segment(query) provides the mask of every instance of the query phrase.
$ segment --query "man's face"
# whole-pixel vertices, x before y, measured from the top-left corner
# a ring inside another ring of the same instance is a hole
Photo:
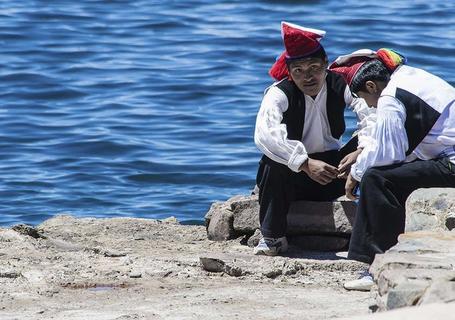
[[[353,95],[356,97],[363,98],[370,107],[377,108],[378,100],[380,95],[379,95],[375,93],[370,93],[366,91],[359,91],[355,94]]]
[[[305,94],[311,96],[316,96],[321,89],[324,83],[326,74],[327,62],[321,59],[314,58],[307,59],[291,62],[289,66],[289,72],[292,79],[299,89]]]
[[[388,81],[387,82],[381,81],[374,81],[368,80],[370,81],[366,81],[364,89],[360,90],[357,92],[353,94],[353,96],[357,96],[364,99],[368,105],[368,106],[372,107],[377,108],[378,102],[379,99],[382,92],[387,85]]]

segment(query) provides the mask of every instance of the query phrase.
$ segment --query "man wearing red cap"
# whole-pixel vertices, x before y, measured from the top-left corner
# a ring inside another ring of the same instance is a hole
[[[256,181],[259,189],[260,219],[262,238],[254,251],[257,254],[275,255],[287,250],[286,227],[287,213],[292,200],[331,201],[344,194],[344,180],[337,178],[347,170],[357,157],[357,139],[354,140],[341,150],[341,137],[345,130],[344,110],[347,105],[352,106],[363,126],[371,119],[371,111],[362,99],[354,99],[342,76],[327,70],[327,55],[319,42],[326,32],[319,30],[306,28],[282,21],[282,36],[286,50],[272,67],[269,73],[277,81],[266,90],[256,121],[255,142],[264,155],[261,159]],[[359,145],[362,146],[362,138],[365,134],[363,129],[359,134]]]
[[[364,49],[338,58],[329,69],[342,75],[350,87],[352,92],[366,100],[369,105],[377,109],[377,120],[368,144],[367,142],[350,171],[345,187],[347,196],[352,199],[356,198],[353,190],[359,181],[359,202],[348,254],[348,258],[371,264],[376,254],[384,252],[397,243],[398,235],[405,231],[405,201],[412,192],[418,188],[439,187],[455,187],[455,88],[440,78],[420,69],[404,65],[405,60],[403,56],[391,49],[381,49],[376,52]],[[370,289],[373,280],[364,278],[345,284],[346,289]]]

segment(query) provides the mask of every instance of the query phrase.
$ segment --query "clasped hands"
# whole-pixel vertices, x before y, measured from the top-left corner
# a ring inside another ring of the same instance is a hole
[[[357,150],[347,155],[342,159],[337,168],[323,161],[309,158],[301,166],[299,170],[304,172],[313,180],[317,182],[322,185],[326,185],[331,182],[335,179],[339,178],[347,180],[345,186],[345,191],[348,198],[352,200],[357,199],[353,192],[358,182],[354,179],[352,177],[349,173],[351,167],[355,162],[357,158],[361,151],[361,149],[357,149]]]

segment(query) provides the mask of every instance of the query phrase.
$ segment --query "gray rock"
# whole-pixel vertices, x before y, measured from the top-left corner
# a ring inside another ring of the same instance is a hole
[[[331,235],[350,234],[355,215],[356,205],[354,202],[344,199],[333,202],[322,202],[300,201],[292,203],[288,216],[288,235]],[[259,207],[257,194],[249,196],[238,196],[231,198],[224,203],[218,202],[213,203],[205,218],[209,239],[214,240],[225,240],[244,235],[250,236],[260,227],[259,220]]]
[[[140,278],[142,277],[142,273],[137,271],[132,271],[129,275],[130,278]]]
[[[207,230],[208,239],[216,241],[223,241],[235,238],[235,232],[233,228],[233,224],[234,216],[232,212],[225,206],[220,208],[220,210],[214,211],[211,217]]]
[[[448,230],[452,230],[455,229],[455,212],[450,212],[446,217],[445,225]]]
[[[13,226],[11,229],[23,235],[26,235],[36,239],[42,237],[36,228],[33,227],[25,224],[20,224]]]
[[[349,234],[351,233],[356,211],[356,203],[349,200],[340,199],[340,201],[328,202],[300,201],[292,203],[290,209],[288,216],[288,234],[294,235],[299,234],[337,234],[342,233]]]
[[[389,252],[423,253],[451,253],[454,255],[450,255],[442,260],[454,262],[455,256],[455,234],[445,231],[436,232],[434,231],[418,231],[409,233],[401,234],[398,239],[398,244],[389,250]],[[434,256],[430,255],[428,256],[432,257]]]
[[[405,282],[400,284],[396,287],[392,289],[388,292],[386,305],[388,310],[409,306],[413,306],[417,304],[424,293],[426,288],[428,287],[428,283],[425,281],[414,281],[410,282]]]
[[[427,304],[431,303],[444,302],[446,303],[451,302],[455,302],[455,270],[450,277],[446,277],[433,282],[429,288],[425,292],[423,296],[420,301],[420,304]]]
[[[377,282],[378,292],[380,296],[385,296],[389,291],[403,283],[412,282],[417,281],[422,283],[424,282],[429,286],[434,279],[437,279],[452,275],[454,271],[446,269],[423,269],[415,268],[411,270],[407,269],[392,268],[387,270],[382,271],[377,278]]]
[[[223,260],[217,258],[205,257],[201,257],[199,258],[202,268],[205,270],[211,272],[224,272],[226,264]]]
[[[21,273],[20,272],[12,271],[0,271],[0,278],[10,278],[12,279],[21,277]]]
[[[376,255],[370,270],[377,282],[377,305],[381,311],[420,304],[455,301],[455,273],[454,269],[455,263],[455,233],[447,231],[418,231],[403,234],[399,236],[398,243],[384,254]]]
[[[432,229],[437,227],[443,229],[447,229],[446,222],[447,213],[455,212],[455,188],[423,188],[415,191],[410,195],[406,202],[407,223],[410,224],[409,231],[414,230],[421,230],[430,228]],[[414,215],[420,215],[424,225],[420,228],[416,223],[419,218],[413,218]],[[423,216],[429,217],[430,216],[434,217],[437,221],[436,226],[431,219],[427,219]]]
[[[405,232],[410,232],[414,231],[438,229],[440,226],[440,222],[437,216],[419,212],[414,212],[412,213],[408,213],[406,217],[406,225]]]
[[[227,209],[225,203],[223,202],[216,202],[212,203],[210,208],[208,212],[206,214],[204,218],[205,218],[205,224],[206,228],[208,228],[210,224],[211,219],[215,212],[217,212],[221,210]]]
[[[248,238],[247,245],[250,247],[254,247],[258,245],[260,238],[261,240],[262,235],[260,230],[258,229],[257,228],[252,236]]]
[[[216,212],[221,211],[227,210],[231,211],[231,203],[240,199],[245,198],[245,196],[238,195],[231,198],[224,202],[213,202],[208,212],[206,213],[205,218],[205,226],[208,228],[209,225],[212,217]]]
[[[259,218],[259,207],[258,198],[256,195],[245,197],[231,202],[231,210],[234,216],[233,226],[234,230],[238,233],[245,234],[252,234],[260,227]]]
[[[105,257],[122,257],[126,256],[126,253],[117,251],[115,250],[105,250],[104,253],[103,253]]]
[[[225,268],[225,272],[229,275],[235,277],[239,277],[243,275],[243,271],[241,267],[233,265],[226,265]]]

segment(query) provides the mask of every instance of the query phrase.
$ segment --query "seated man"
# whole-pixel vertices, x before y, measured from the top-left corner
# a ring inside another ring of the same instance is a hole
[[[455,187],[455,89],[448,83],[436,76],[417,68],[402,65],[403,57],[390,49],[381,49],[376,52],[364,49],[339,58],[328,68],[344,76],[353,93],[365,99],[368,104],[377,109],[377,121],[371,135],[371,142],[366,144],[351,169],[345,187],[347,196],[352,199],[356,198],[353,191],[359,180],[359,202],[348,254],[348,258],[371,264],[376,253],[382,253],[397,243],[398,234],[405,232],[405,201],[412,192],[418,188],[439,187]],[[366,290],[372,283],[372,278],[367,276],[356,283],[345,284],[346,288],[357,289],[363,286]]]
[[[272,67],[269,74],[278,81],[266,90],[257,118],[255,134],[255,143],[264,154],[261,160],[256,180],[259,188],[260,219],[261,231],[263,236],[255,250],[255,254],[275,255],[287,250],[286,229],[287,215],[291,200],[331,201],[344,194],[344,180],[338,179],[339,175],[348,170],[358,154],[357,147],[357,139],[353,139],[347,146],[341,150],[341,137],[345,130],[344,110],[347,105],[352,106],[365,128],[372,110],[368,108],[364,100],[353,98],[343,78],[339,75],[327,70],[328,62],[327,56],[319,41],[325,35],[324,31],[306,28],[288,23],[282,22],[282,35],[286,50]],[[365,130],[359,133],[359,142],[365,134]]]

